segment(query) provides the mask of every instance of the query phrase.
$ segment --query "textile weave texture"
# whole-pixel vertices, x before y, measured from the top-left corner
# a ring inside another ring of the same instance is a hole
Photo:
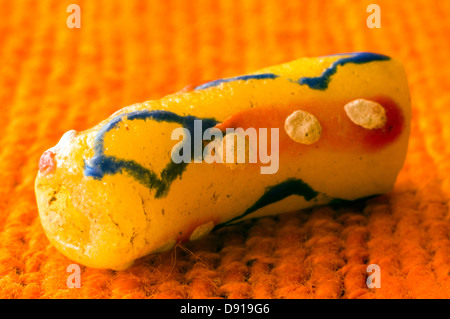
[[[381,9],[381,29],[368,29],[366,22],[368,5],[373,1],[226,0],[158,1],[2,0],[0,7],[0,175],[0,298],[450,298],[450,217],[448,203],[450,196],[450,97],[449,63],[450,1],[377,1]],[[121,272],[81,267],[81,288],[67,288],[68,266],[74,262],[61,255],[49,242],[40,224],[34,192],[34,182],[40,155],[59,140],[63,133],[71,129],[86,130],[124,106],[162,97],[186,86],[224,77],[238,75],[305,56],[316,56],[355,51],[373,51],[403,60],[409,80],[413,112],[412,129],[407,160],[391,193],[346,205],[321,207],[247,222],[215,231],[198,241],[179,245],[171,251],[149,257],[145,262]],[[65,23],[69,14],[66,9],[73,2],[81,7],[81,29],[69,29]],[[368,288],[366,284],[369,264],[378,264],[381,271],[381,288]]]

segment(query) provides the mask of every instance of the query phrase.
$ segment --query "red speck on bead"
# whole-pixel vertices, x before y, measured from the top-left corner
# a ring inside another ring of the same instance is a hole
[[[48,150],[44,152],[40,158],[39,163],[39,171],[43,174],[47,174],[52,173],[55,169],[56,168],[55,153],[49,150]]]

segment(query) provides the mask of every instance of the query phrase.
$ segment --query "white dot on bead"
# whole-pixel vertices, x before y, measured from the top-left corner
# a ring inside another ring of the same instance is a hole
[[[366,129],[378,129],[383,127],[386,123],[386,112],[384,108],[378,103],[373,101],[362,99],[357,99],[350,102],[344,106],[346,113],[350,119],[353,123],[362,127]]]
[[[322,128],[318,120],[315,116],[308,112],[300,110],[297,110],[287,117],[285,121],[285,130],[289,137],[296,142],[303,144],[309,145],[314,143],[318,141],[320,137],[322,132]]]

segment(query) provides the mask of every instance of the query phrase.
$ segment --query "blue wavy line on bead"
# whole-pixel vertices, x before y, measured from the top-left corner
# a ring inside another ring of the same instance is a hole
[[[307,85],[309,88],[317,90],[326,90],[332,77],[337,71],[338,66],[343,66],[350,63],[353,64],[362,64],[369,63],[375,61],[381,61],[390,60],[390,57],[383,55],[375,53],[365,52],[360,52],[356,53],[349,53],[335,54],[327,56],[326,57],[346,55],[352,55],[349,57],[345,57],[338,60],[332,63],[331,66],[324,70],[320,76],[314,77],[302,77],[296,82],[301,85]]]
[[[158,198],[166,195],[173,180],[180,176],[185,169],[188,163],[181,163],[177,164],[172,161],[168,163],[159,176],[153,171],[132,160],[119,159],[113,156],[104,155],[104,137],[106,133],[115,128],[126,118],[128,120],[145,120],[150,119],[160,122],[177,123],[188,130],[193,136],[194,124],[194,120],[202,120],[202,127],[203,131],[214,126],[218,123],[215,119],[209,118],[198,118],[194,116],[181,116],[169,111],[161,110],[139,110],[116,116],[101,128],[96,136],[94,150],[95,154],[90,160],[84,162],[84,175],[100,180],[106,175],[111,175],[126,172],[139,182],[148,188],[156,190],[155,197]]]
[[[274,79],[278,77],[278,75],[271,73],[262,73],[264,74],[247,75],[239,76],[230,78],[220,79],[202,84],[194,88],[195,90],[199,90],[206,89],[212,87],[218,86],[222,83],[232,82],[241,80],[244,81],[253,80]]]
[[[312,188],[306,183],[302,179],[290,178],[282,182],[273,186],[268,187],[260,198],[250,207],[246,210],[240,215],[222,224],[217,225],[216,228],[220,228],[226,226],[237,223],[243,218],[249,215],[257,210],[266,206],[274,203],[280,201],[289,196],[294,195],[302,196],[306,201],[310,201],[317,197],[320,194]]]

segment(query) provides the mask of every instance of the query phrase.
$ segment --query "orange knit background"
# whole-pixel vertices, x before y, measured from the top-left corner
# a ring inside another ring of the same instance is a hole
[[[200,0],[158,1],[0,0],[0,108],[2,119],[0,127],[0,298],[397,298],[450,298],[450,217],[448,203],[450,196],[450,40],[450,1],[400,1]],[[372,51],[397,57],[403,61],[409,78],[413,109],[412,134],[406,163],[392,193],[363,202],[339,207],[325,207],[252,221],[217,231],[194,243],[186,243],[170,252],[150,257],[147,261],[126,271],[118,272],[82,267],[81,288],[68,289],[66,267],[73,263],[50,245],[41,227],[35,202],[34,183],[39,158],[43,151],[56,143],[64,132],[70,129],[83,130],[92,126],[118,109],[133,103],[161,97],[193,83],[240,74],[305,56],[313,56],[352,51]],[[381,6],[381,30],[366,27],[367,5],[374,2]],[[81,29],[68,29],[66,8],[71,2],[81,6]],[[381,288],[368,289],[366,285],[368,264],[378,264],[381,269]]]

